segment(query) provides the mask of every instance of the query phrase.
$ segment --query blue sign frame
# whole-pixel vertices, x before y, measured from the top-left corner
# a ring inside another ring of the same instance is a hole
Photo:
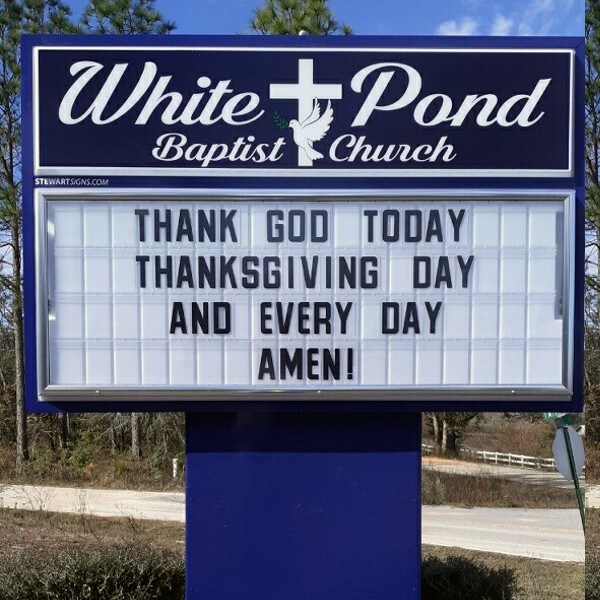
[[[497,38],[387,37],[287,37],[221,36],[217,37],[157,36],[24,36],[22,43],[23,82],[23,176],[25,330],[27,410],[31,412],[79,411],[140,411],[140,401],[108,402],[39,402],[37,386],[37,356],[35,288],[35,221],[33,199],[35,189],[64,187],[51,175],[35,173],[33,96],[33,49],[38,46],[51,46],[59,50],[75,47],[136,48],[152,46],[156,48],[177,47],[183,49],[193,47],[264,48],[284,50],[301,49],[307,52],[331,50],[361,52],[375,49],[424,48],[450,52],[457,49],[524,50],[566,50],[574,53],[572,144],[572,169],[545,176],[519,173],[516,177],[495,173],[493,177],[466,171],[454,176],[437,173],[423,184],[422,174],[412,173],[408,176],[397,174],[372,176],[359,174],[350,179],[354,190],[396,190],[422,188],[430,190],[467,189],[475,191],[494,190],[554,191],[569,190],[575,193],[575,237],[573,385],[572,401],[498,401],[466,400],[449,402],[397,401],[374,402],[370,401],[300,402],[249,401],[239,402],[205,401],[143,402],[144,411],[268,411],[272,412],[296,410],[339,412],[372,412],[442,410],[528,411],[555,410],[574,412],[581,410],[583,398],[584,194],[584,41],[580,38]],[[283,191],[296,189],[335,190],[345,189],[350,185],[345,173],[330,172],[303,177],[291,172],[282,177],[276,173],[265,175],[217,172],[206,178],[172,173],[157,178],[150,175],[133,176],[119,172],[110,178],[110,188],[150,187],[160,189],[186,188],[231,190],[276,189]],[[72,176],[83,177],[84,170],[74,169]],[[82,181],[82,190],[93,190]]]

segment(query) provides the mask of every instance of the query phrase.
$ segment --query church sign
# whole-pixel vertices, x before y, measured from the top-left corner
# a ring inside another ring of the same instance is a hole
[[[577,160],[581,137],[576,81],[581,75],[580,50],[568,43],[451,42],[361,38],[328,40],[232,38],[143,38],[112,42],[110,37],[30,38],[24,41],[25,88],[25,236],[30,250],[26,257],[28,388],[31,408],[60,403],[115,407],[115,401],[152,401],[160,409],[191,402],[306,401],[394,402],[422,410],[433,403],[501,409],[508,406],[571,407],[580,400],[582,172]]]

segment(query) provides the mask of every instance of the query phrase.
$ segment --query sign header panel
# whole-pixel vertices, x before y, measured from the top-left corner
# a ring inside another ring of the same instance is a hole
[[[382,47],[378,48],[220,47],[103,47],[99,46],[41,47],[34,50],[35,175],[47,175],[250,176],[299,177],[326,175],[357,177],[385,176],[488,177],[570,177],[573,173],[574,51],[566,49],[551,49]]]

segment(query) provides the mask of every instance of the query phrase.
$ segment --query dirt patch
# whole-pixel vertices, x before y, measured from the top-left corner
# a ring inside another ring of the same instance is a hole
[[[424,465],[428,464],[441,465],[462,465],[466,462],[458,459],[450,459],[432,456],[424,456],[422,459],[422,464]]]

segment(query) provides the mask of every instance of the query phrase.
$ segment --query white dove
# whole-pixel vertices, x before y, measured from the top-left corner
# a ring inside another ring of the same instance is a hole
[[[331,107],[331,103],[329,100],[326,110],[322,116],[319,102],[315,99],[312,111],[308,118],[300,122],[294,119],[290,120],[289,126],[293,131],[293,138],[298,147],[302,149],[311,161],[323,158],[323,154],[313,149],[313,143],[321,140],[329,130],[333,117],[333,111]]]

